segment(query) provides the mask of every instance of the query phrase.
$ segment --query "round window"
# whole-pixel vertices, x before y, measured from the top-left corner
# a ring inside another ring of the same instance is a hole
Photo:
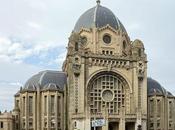
[[[111,36],[107,34],[106,33],[103,37],[103,41],[107,44],[111,43]]]
[[[102,93],[102,97],[105,102],[111,102],[113,99],[113,92],[110,90],[104,90]]]

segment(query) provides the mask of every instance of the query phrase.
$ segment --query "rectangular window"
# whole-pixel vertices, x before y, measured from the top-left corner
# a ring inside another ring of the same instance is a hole
[[[44,96],[44,113],[47,114],[47,96]]]
[[[58,113],[59,117],[61,112],[60,110],[61,110],[60,97],[61,96],[58,96],[57,103],[58,107],[57,105]]]
[[[172,113],[173,110],[172,103],[173,102],[169,101],[169,117],[171,120],[173,112]]]
[[[3,126],[3,122],[0,123],[0,128],[1,128],[5,127]]]
[[[29,122],[29,128],[33,128],[33,122]]]
[[[150,128],[153,128],[154,127],[154,123],[150,123]]]
[[[51,95],[51,113],[54,114],[55,112],[55,96],[53,95]]]
[[[154,114],[154,101],[152,100],[150,100],[150,116],[153,116]]]
[[[161,115],[161,102],[158,98],[157,103],[157,117],[160,117]]]
[[[16,120],[18,120],[18,115],[16,115]]]
[[[52,121],[51,123],[51,128],[54,128],[55,126],[55,125]]]
[[[170,120],[169,124],[169,128],[172,128],[172,124],[173,124]]]
[[[16,100],[16,107],[19,108],[19,100]]]
[[[29,96],[29,115],[32,116],[33,114],[33,97],[31,96]]]
[[[25,97],[23,97],[23,116],[25,116],[25,108],[26,102],[25,101]]]
[[[26,126],[25,121],[24,119],[23,121],[23,128],[24,130]]]
[[[17,122],[16,124],[16,129],[18,130],[19,128],[19,126]]]
[[[47,122],[45,121],[44,126],[46,129],[47,125]]]

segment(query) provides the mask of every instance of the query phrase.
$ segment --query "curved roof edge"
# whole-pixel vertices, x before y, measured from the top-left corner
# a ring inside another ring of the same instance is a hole
[[[164,87],[162,87],[160,83],[153,79],[149,77],[147,79],[147,95],[150,96],[156,95],[159,96],[163,96],[174,97],[172,93],[168,92]]]
[[[57,90],[64,90],[64,87],[67,83],[67,77],[65,73],[60,71],[46,70],[47,71],[42,71],[35,75],[30,78],[26,83],[22,89],[23,93],[25,91],[37,91],[37,89],[41,89],[39,90],[45,89],[46,91],[46,87],[47,85],[47,90],[52,90],[53,86],[56,86]]]

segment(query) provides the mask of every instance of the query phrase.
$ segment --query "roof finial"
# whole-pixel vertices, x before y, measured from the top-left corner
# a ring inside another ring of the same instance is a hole
[[[100,0],[96,0],[97,4],[100,4],[101,1]]]

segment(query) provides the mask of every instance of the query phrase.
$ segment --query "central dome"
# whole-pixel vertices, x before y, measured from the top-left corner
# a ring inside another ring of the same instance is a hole
[[[87,28],[89,29],[94,27],[98,28],[105,27],[107,25],[109,25],[116,30],[121,29],[122,32],[126,33],[126,31],[124,27],[120,21],[113,13],[110,9],[107,8],[100,5],[100,4],[96,4],[98,5],[88,10],[82,15],[81,16],[77,22],[74,28],[75,33],[76,32],[78,32],[83,28]]]

